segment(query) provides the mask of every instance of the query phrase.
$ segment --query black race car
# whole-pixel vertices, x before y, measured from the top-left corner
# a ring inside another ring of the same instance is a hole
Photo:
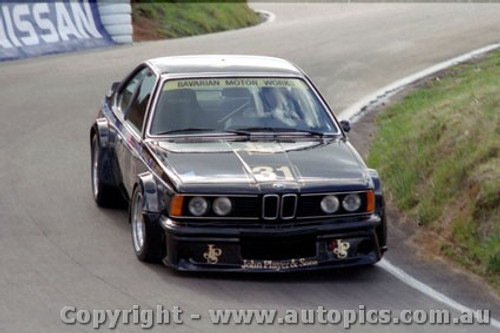
[[[108,207],[128,203],[133,245],[137,257],[143,261],[160,261],[179,270],[242,271],[268,272],[301,270],[377,263],[386,249],[386,227],[383,195],[376,170],[368,169],[345,135],[349,128],[348,121],[338,121],[308,77],[296,66],[282,59],[265,57],[232,56],[187,56],[158,58],[143,62],[122,81],[114,83],[103,101],[96,120],[90,131],[92,183],[93,194],[98,206]]]

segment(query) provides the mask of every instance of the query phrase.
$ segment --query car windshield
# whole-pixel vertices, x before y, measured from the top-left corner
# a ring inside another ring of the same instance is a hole
[[[306,133],[323,135],[340,133],[334,122],[321,102],[306,82],[297,78],[197,78],[168,80],[164,83],[154,111],[150,129],[151,135],[182,134],[203,134],[209,132],[240,133],[269,132],[282,132],[302,134]]]

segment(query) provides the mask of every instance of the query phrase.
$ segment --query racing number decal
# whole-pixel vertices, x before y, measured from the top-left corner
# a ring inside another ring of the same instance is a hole
[[[268,181],[278,179],[293,180],[294,178],[290,167],[286,166],[273,167],[271,166],[256,166],[252,168],[252,172],[256,179],[264,181]]]
[[[273,180],[277,178],[277,176],[272,167],[266,166],[258,166],[252,168],[252,172],[255,177],[260,180]]]
[[[289,180],[294,178],[292,173],[289,167],[287,166],[282,166],[278,168],[276,168],[276,172],[277,171],[281,172],[284,176],[285,179]]]

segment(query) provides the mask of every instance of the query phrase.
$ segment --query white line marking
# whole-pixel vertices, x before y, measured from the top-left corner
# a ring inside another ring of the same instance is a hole
[[[450,67],[467,61],[473,58],[494,50],[500,48],[500,43],[496,43],[487,46],[437,64],[407,77],[394,82],[386,86],[367,96],[339,113],[339,118],[349,119],[353,124],[363,115],[363,111],[371,105],[376,103],[380,98],[388,98],[393,94],[401,90],[406,86],[418,80]],[[387,259],[382,259],[378,265],[392,275],[411,287],[439,302],[459,311],[473,311],[473,310],[457,302],[420,281],[414,278],[399,268],[393,265]],[[490,325],[500,329],[500,321],[491,318]]]
[[[457,302],[420,281],[414,278],[399,268],[393,265],[386,259],[382,259],[377,265],[385,270],[392,275],[411,287],[415,289],[437,301],[447,305],[452,308],[461,312],[465,311],[470,312],[476,314],[472,309],[465,306]],[[500,328],[500,322],[492,318],[490,320],[490,325],[496,328]]]
[[[365,97],[358,102],[345,109],[339,113],[339,118],[348,119],[353,123],[357,121],[362,114],[362,111],[372,104],[376,103],[381,97],[387,97],[399,91],[406,86],[418,80],[452,66],[465,62],[473,58],[494,50],[500,48],[500,43],[492,44],[487,46],[465,54],[437,64],[407,77],[394,82],[388,85]]]
[[[254,11],[263,17],[264,21],[260,23],[262,24],[267,23],[271,23],[275,21],[276,17],[277,16],[273,13],[269,11],[265,10],[255,9]]]

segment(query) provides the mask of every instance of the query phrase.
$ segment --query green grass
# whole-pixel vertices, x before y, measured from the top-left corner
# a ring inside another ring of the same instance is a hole
[[[250,26],[260,22],[259,16],[247,6],[246,2],[242,1],[238,2],[220,2],[216,3],[208,2],[199,2],[195,3],[183,2],[181,3],[169,2],[140,1],[132,4],[133,11],[132,15],[134,24],[134,28],[139,30],[135,37],[140,40],[183,37],[234,29]]]
[[[500,52],[496,52],[478,62],[457,66],[445,72],[441,79],[429,81],[421,88],[407,95],[403,100],[388,107],[377,119],[379,130],[368,159],[368,164],[379,170],[387,190],[403,213],[430,230],[438,231],[442,252],[468,268],[486,278],[496,289],[500,291]]]

